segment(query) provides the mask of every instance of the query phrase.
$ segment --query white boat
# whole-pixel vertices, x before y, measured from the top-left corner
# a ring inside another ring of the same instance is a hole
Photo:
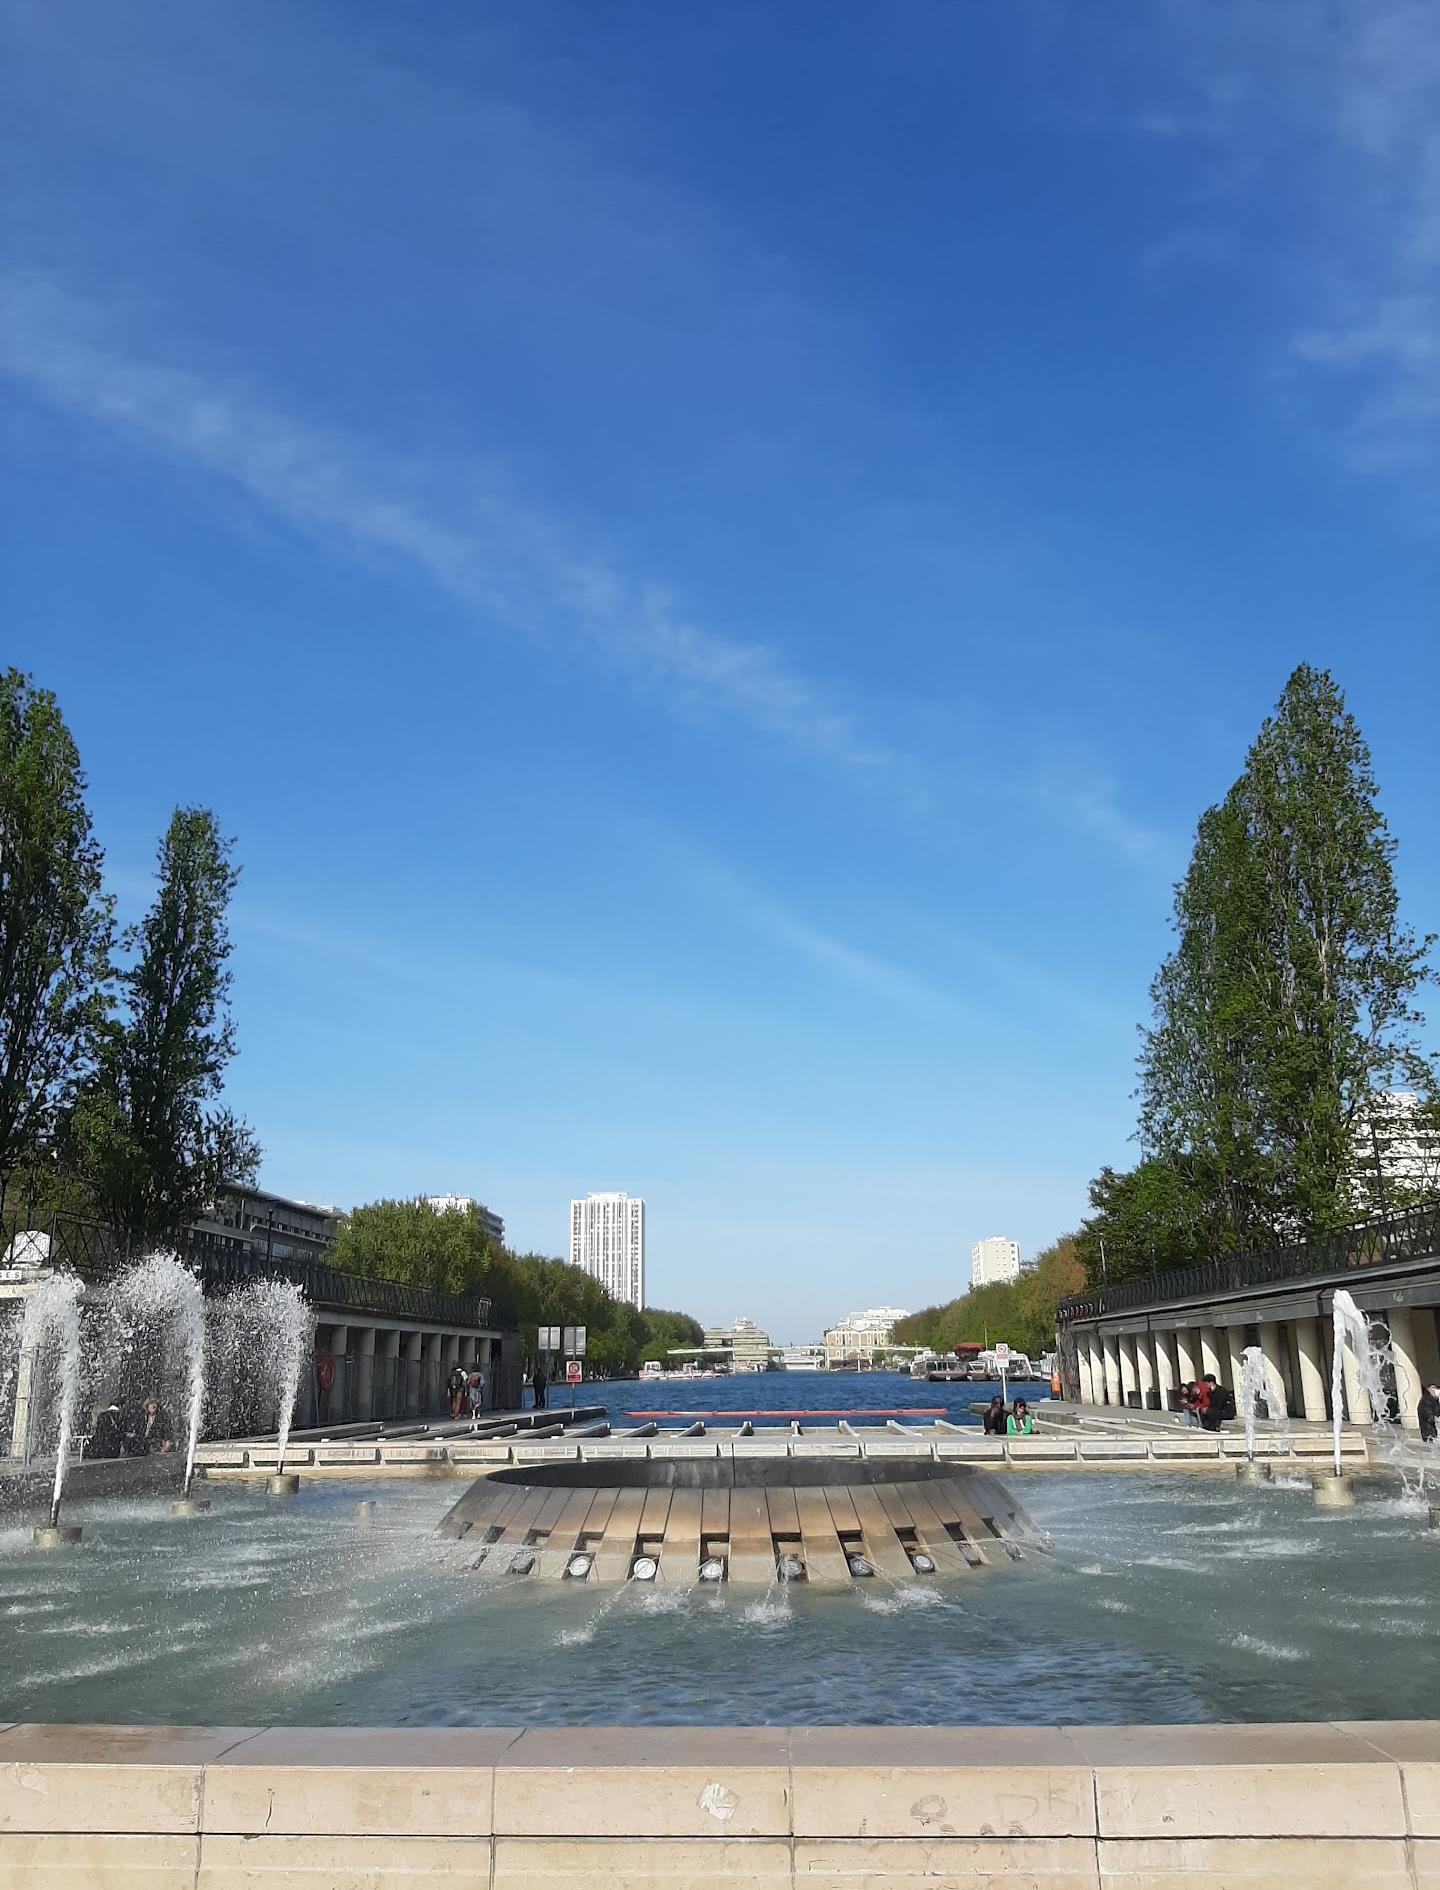
[[[781,1369],[790,1372],[819,1372],[824,1366],[824,1347],[817,1345],[796,1345],[784,1348],[780,1356]]]

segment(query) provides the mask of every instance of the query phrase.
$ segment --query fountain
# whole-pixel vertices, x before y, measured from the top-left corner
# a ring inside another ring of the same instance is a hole
[[[16,1384],[15,1430],[24,1464],[32,1459],[37,1409],[48,1416],[54,1432],[56,1458],[48,1525],[35,1528],[33,1539],[36,1547],[53,1548],[81,1540],[81,1527],[60,1524],[60,1512],[80,1391],[81,1361],[79,1310],[81,1283],[73,1274],[57,1272],[28,1295],[21,1327]],[[44,1401],[44,1373],[50,1373],[48,1413]]]
[[[1385,1420],[1389,1403],[1384,1383],[1384,1353],[1372,1337],[1370,1323],[1347,1290],[1336,1289],[1332,1303],[1334,1337],[1332,1363],[1333,1470],[1315,1481],[1315,1502],[1325,1507],[1353,1507],[1354,1495],[1350,1480],[1342,1474],[1341,1453],[1345,1345],[1350,1345],[1361,1392],[1371,1407],[1370,1422],[1375,1425]],[[1364,1423],[1361,1411],[1351,1411],[1352,1422]]]
[[[215,1429],[231,1429],[236,1397],[246,1395],[260,1412],[274,1415],[277,1434],[276,1467],[266,1486],[271,1495],[293,1495],[299,1488],[299,1476],[285,1471],[284,1463],[304,1361],[313,1339],[313,1315],[298,1286],[290,1282],[268,1278],[253,1280],[212,1307],[212,1337],[218,1377],[223,1380],[211,1405]]]
[[[1285,1389],[1278,1370],[1259,1345],[1245,1347],[1241,1356],[1240,1406],[1244,1424],[1246,1460],[1237,1466],[1237,1480],[1253,1484],[1271,1481],[1273,1473],[1269,1464],[1255,1461],[1256,1425],[1259,1407],[1263,1403],[1270,1420],[1279,1419],[1288,1445],[1289,1428]]]
[[[107,1296],[121,1330],[123,1363],[131,1373],[140,1361],[169,1377],[179,1377],[184,1391],[184,1466],[181,1494],[171,1505],[172,1513],[189,1516],[209,1510],[208,1500],[192,1495],[195,1451],[199,1439],[205,1400],[206,1324],[204,1302],[199,1282],[173,1254],[155,1253],[127,1267],[113,1283]]]

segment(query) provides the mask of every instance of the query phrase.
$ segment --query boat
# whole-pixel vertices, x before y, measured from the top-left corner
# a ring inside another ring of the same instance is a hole
[[[824,1347],[817,1345],[793,1345],[783,1349],[780,1356],[780,1369],[789,1372],[819,1372],[824,1366]]]

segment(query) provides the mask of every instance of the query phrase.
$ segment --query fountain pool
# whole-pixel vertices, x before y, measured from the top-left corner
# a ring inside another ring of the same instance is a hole
[[[1426,1500],[1399,1494],[1393,1480],[1359,1478],[1360,1506],[1340,1516],[1315,1510],[1299,1476],[1256,1490],[1195,1473],[1032,1472],[1023,1479],[1023,1504],[1054,1550],[1006,1570],[908,1582],[876,1578],[841,1591],[541,1583],[472,1569],[473,1552],[435,1532],[458,1494],[454,1482],[311,1481],[279,1509],[254,1485],[214,1485],[207,1519],[172,1520],[163,1501],[73,1501],[85,1544],[60,1558],[34,1555],[27,1527],[0,1528],[0,1718],[84,1721],[253,1724],[782,1723],[1181,1722],[1425,1717],[1434,1705],[1426,1650],[1440,1638],[1440,1536],[1428,1528]]]

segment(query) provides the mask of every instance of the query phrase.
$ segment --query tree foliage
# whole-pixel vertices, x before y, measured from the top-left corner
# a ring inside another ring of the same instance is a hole
[[[1081,1249],[1092,1282],[1100,1276],[1102,1238],[1108,1277],[1171,1268],[1198,1258],[1265,1247],[1344,1225],[1370,1210],[1378,1189],[1366,1181],[1368,1127],[1389,1087],[1399,1084],[1418,1095],[1423,1119],[1436,1097],[1435,1059],[1421,1051],[1418,993],[1433,976],[1428,960],[1434,938],[1418,936],[1401,921],[1393,866],[1396,844],[1380,809],[1370,751],[1331,674],[1303,665],[1295,670],[1247,755],[1245,770],[1220,803],[1201,816],[1190,865],[1174,896],[1176,943],[1152,984],[1152,1018],[1141,1053],[1140,1165],[1127,1175],[1106,1168],[1094,1184]],[[1385,1205],[1399,1205],[1406,1185],[1402,1177]]]
[[[1033,1268],[1014,1280],[977,1286],[950,1302],[921,1310],[896,1323],[893,1336],[896,1343],[927,1346],[943,1353],[962,1343],[993,1344],[1002,1341],[1034,1357],[1055,1345],[1056,1309],[1062,1299],[1080,1290],[1086,1277],[1075,1234],[1066,1234],[1038,1255]]]
[[[102,889],[102,852],[92,833],[78,751],[53,696],[12,668],[0,676],[0,1189],[25,1158],[52,1144],[81,1081],[90,1067],[106,1009],[113,927],[112,902]]]
[[[704,1334],[699,1323],[684,1314],[651,1308],[637,1309],[614,1299],[596,1279],[568,1262],[534,1253],[514,1253],[491,1242],[478,1209],[437,1209],[424,1200],[387,1199],[359,1206],[342,1222],[332,1256],[335,1265],[380,1278],[393,1279],[453,1294],[482,1294],[493,1299],[497,1319],[519,1330],[527,1352],[535,1352],[537,1326],[584,1325],[587,1329],[587,1366],[594,1372],[616,1376],[633,1374],[644,1358],[661,1357],[672,1348],[700,1345]]]
[[[201,808],[177,808],[158,849],[156,897],[144,920],[127,930],[121,945],[131,960],[119,975],[123,1011],[103,1028],[95,1075],[82,1094],[75,1116],[76,1146],[103,1218],[133,1247],[164,1239],[203,1214],[222,1184],[249,1182],[258,1166],[259,1148],[249,1128],[217,1102],[236,1041],[227,1003],[230,991],[228,905],[239,875],[213,813]]]

